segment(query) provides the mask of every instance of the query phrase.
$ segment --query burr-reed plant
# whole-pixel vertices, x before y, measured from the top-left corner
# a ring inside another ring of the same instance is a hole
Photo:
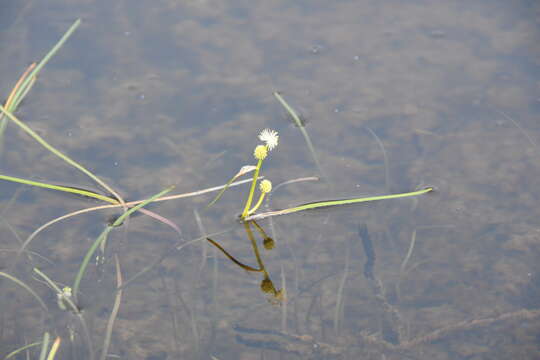
[[[262,164],[268,155],[268,153],[274,149],[278,144],[279,136],[276,131],[269,129],[265,129],[259,134],[259,138],[264,144],[256,145],[254,152],[254,158],[258,161],[253,175],[252,182],[246,203],[240,218],[244,219],[249,215],[255,212],[261,204],[266,194],[270,192],[272,188],[272,183],[268,180],[263,180],[260,185],[261,194],[255,206],[251,208],[252,201]]]

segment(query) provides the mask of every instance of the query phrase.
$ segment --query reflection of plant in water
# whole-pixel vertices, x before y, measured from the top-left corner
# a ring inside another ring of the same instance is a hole
[[[254,254],[258,264],[258,268],[247,265],[239,261],[228,252],[219,244],[215,241],[207,237],[208,241],[222,252],[228,258],[234,263],[243,269],[249,272],[263,272],[263,278],[260,285],[260,289],[265,293],[271,295],[269,301],[273,304],[280,304],[284,299],[285,295],[283,289],[276,289],[263,262],[259,252],[257,244],[251,228],[252,223],[262,236],[265,249],[269,250],[273,249],[275,244],[273,239],[268,236],[262,227],[261,227],[254,221],[244,222],[244,226],[247,235],[251,243]]]
[[[263,240],[263,246],[268,250],[272,250],[274,248],[275,244],[274,240],[271,238],[268,237]]]

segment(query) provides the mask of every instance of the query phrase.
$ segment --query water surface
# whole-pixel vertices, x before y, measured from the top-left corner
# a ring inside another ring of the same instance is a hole
[[[108,353],[127,359],[251,359],[255,358],[358,359],[479,359],[538,358],[539,230],[539,92],[538,4],[531,1],[422,2],[336,1],[255,2],[251,1],[114,1],[73,2],[51,1],[11,3],[1,15],[3,49],[0,88],[5,97],[27,65],[43,56],[76,18],[83,18],[81,27],[45,69],[17,115],[59,149],[86,165],[130,200],[147,197],[174,183],[178,194],[223,184],[243,165],[252,164],[257,132],[266,127],[280,131],[280,144],[264,163],[263,174],[277,184],[291,179],[321,175],[299,129],[293,126],[272,93],[279,90],[291,105],[302,110],[326,181],[294,183],[275,190],[267,207],[282,208],[316,200],[410,191],[423,186],[434,186],[438,191],[425,196],[280,217],[259,224],[276,242],[274,250],[265,250],[260,233],[253,229],[260,254],[276,290],[286,288],[286,300],[279,305],[274,297],[260,291],[263,274],[244,271],[203,240],[177,251],[174,246],[206,234],[229,230],[212,238],[245,264],[258,265],[244,227],[234,219],[242,209],[248,187],[231,188],[211,210],[203,211],[211,195],[151,205],[150,209],[174,221],[182,229],[182,237],[157,221],[140,215],[110,234],[104,268],[91,267],[83,280],[80,296],[96,353],[100,353],[117,283],[113,256],[117,253],[125,280],[160,258],[160,264],[125,288]],[[51,312],[44,314],[29,293],[2,279],[0,352],[2,356],[47,332],[63,337],[60,359],[85,359],[88,355],[77,318],[56,308],[56,294],[31,275],[36,265],[62,286],[71,283],[86,252],[114,210],[83,215],[55,225],[36,237],[29,248],[50,260],[26,257],[13,268],[13,251],[35,228],[61,214],[97,204],[40,189],[24,188],[1,182],[2,230],[0,266],[27,283],[46,300]],[[1,174],[95,187],[91,181],[50,154],[11,124],[4,136]],[[370,243],[358,231],[365,225]],[[404,265],[413,238],[416,243]]]

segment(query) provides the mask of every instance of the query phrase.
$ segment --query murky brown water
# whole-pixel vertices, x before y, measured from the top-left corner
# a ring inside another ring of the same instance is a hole
[[[96,354],[100,354],[117,283],[113,256],[117,253],[125,281],[160,258],[156,267],[125,287],[108,353],[123,359],[405,359],[538,359],[540,231],[538,227],[540,187],[539,130],[539,5],[531,1],[420,2],[338,1],[255,2],[249,1],[73,1],[10,2],[2,12],[2,44],[0,92],[6,97],[27,64],[41,58],[77,17],[83,18],[79,29],[45,69],[17,115],[51,143],[97,173],[129,200],[145,198],[174,183],[178,194],[223,184],[243,165],[250,164],[258,132],[267,127],[280,131],[280,145],[264,163],[263,174],[277,184],[291,179],[320,175],[300,129],[292,125],[272,93],[279,90],[291,105],[302,111],[321,167],[329,182],[302,182],[281,187],[273,193],[269,207],[280,208],[317,200],[410,191],[421,186],[435,186],[438,192],[424,196],[279,217],[258,223],[277,243],[273,250],[265,250],[259,230],[252,228],[268,276],[277,290],[286,288],[286,300],[277,306],[275,297],[261,292],[264,274],[243,271],[210,244],[200,241],[176,251],[175,246],[202,235],[229,230],[212,238],[246,266],[259,266],[245,228],[234,220],[243,207],[247,186],[230,189],[212,209],[204,210],[212,195],[154,204],[148,208],[180,225],[183,237],[155,220],[140,215],[110,234],[105,267],[91,266],[82,282],[80,298]],[[4,182],[0,186],[1,221],[0,269],[20,278],[42,296],[51,310],[46,315],[28,293],[4,278],[0,281],[0,356],[40,338],[45,330],[63,338],[59,359],[84,359],[89,357],[78,318],[57,308],[55,293],[31,275],[35,265],[62,286],[71,285],[85,254],[114,210],[83,215],[58,223],[39,235],[28,248],[50,260],[24,257],[13,269],[14,250],[38,227],[53,218],[97,203]],[[8,126],[0,161],[2,174],[86,186],[93,182],[48,153],[14,126]],[[370,240],[358,236],[361,225],[366,224]]]

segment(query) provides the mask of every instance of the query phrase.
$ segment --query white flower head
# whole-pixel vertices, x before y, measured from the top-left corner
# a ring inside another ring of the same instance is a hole
[[[277,131],[266,128],[266,129],[262,130],[260,134],[259,135],[259,139],[265,143],[269,151],[270,151],[278,145],[278,142],[279,136]]]

